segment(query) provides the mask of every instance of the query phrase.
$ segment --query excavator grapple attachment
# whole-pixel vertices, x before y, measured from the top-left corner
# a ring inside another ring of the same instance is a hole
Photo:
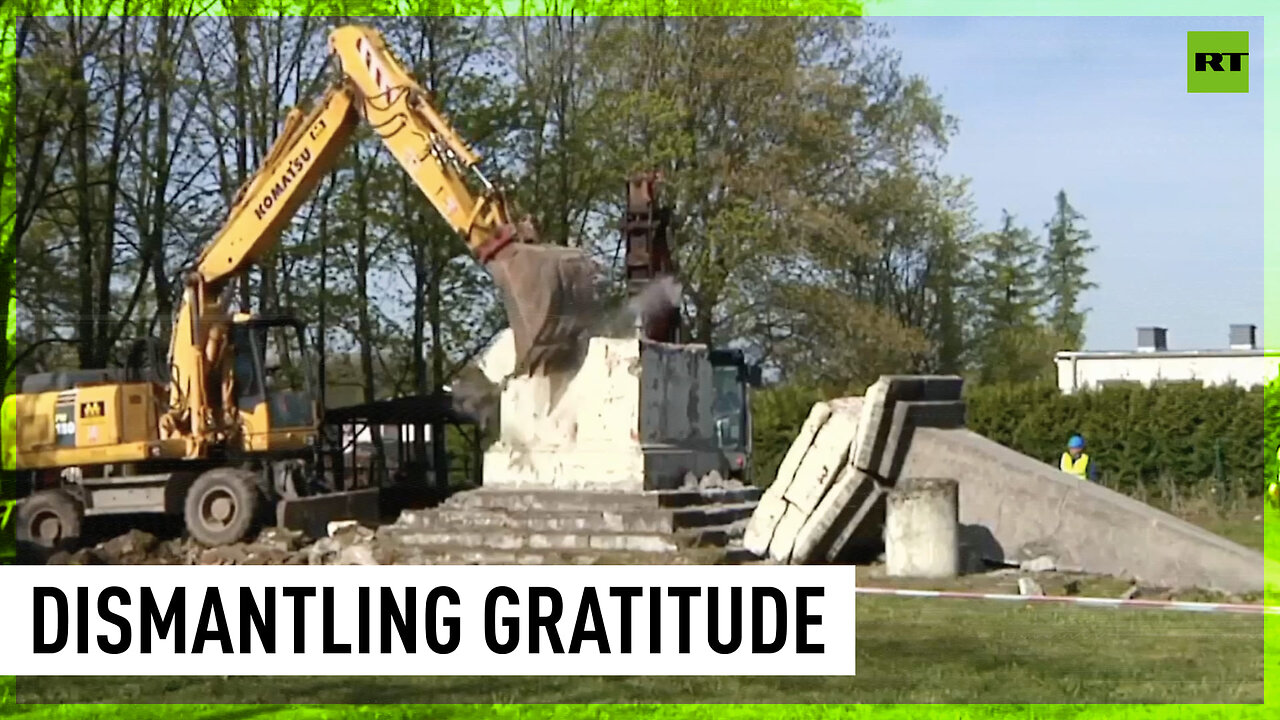
[[[541,244],[511,243],[485,264],[501,292],[508,321],[513,333],[516,358],[516,375],[555,372],[572,368],[585,352],[585,346],[600,317],[598,296],[596,292],[597,266],[585,253],[575,248]]]

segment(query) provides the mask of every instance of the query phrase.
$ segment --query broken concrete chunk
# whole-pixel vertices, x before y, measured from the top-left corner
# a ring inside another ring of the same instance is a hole
[[[1019,595],[1030,596],[1044,596],[1043,588],[1033,579],[1024,577],[1018,580]]]
[[[1030,572],[1052,572],[1056,567],[1056,562],[1054,557],[1043,555],[1038,557],[1022,562],[1020,567],[1023,571]]]
[[[139,562],[157,546],[158,540],[154,535],[135,529],[124,534],[99,544],[97,548],[100,554],[114,562],[131,564]]]
[[[305,535],[300,531],[277,527],[270,527],[263,530],[256,539],[256,544],[283,552],[292,552],[298,550],[305,542]]]
[[[342,549],[338,554],[337,558],[334,564],[339,565],[377,565],[378,563],[374,556],[373,550],[368,545],[354,545]]]
[[[357,521],[353,520],[344,520],[340,521],[334,521],[327,524],[327,536],[332,537],[339,531],[346,528],[358,525]]]
[[[716,489],[729,486],[718,471],[712,470],[701,478],[697,486],[706,489]]]
[[[1125,592],[1121,594],[1121,599],[1128,600],[1136,598],[1140,593],[1140,585],[1134,584],[1125,590]]]

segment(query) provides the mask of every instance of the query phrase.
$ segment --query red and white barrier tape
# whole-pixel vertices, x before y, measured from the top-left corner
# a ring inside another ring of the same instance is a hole
[[[1220,612],[1250,614],[1280,614],[1280,606],[1270,606],[1247,604],[1211,603],[1172,601],[1135,600],[1065,596],[1046,596],[976,593],[865,587],[856,587],[856,593],[870,595],[934,598],[977,599],[1008,601],[1071,604],[1098,607],[1130,607],[1212,613]]]

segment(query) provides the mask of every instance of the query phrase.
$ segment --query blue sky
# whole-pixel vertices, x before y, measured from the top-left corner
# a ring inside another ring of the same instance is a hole
[[[1252,323],[1263,329],[1263,202],[1262,21],[1254,18],[876,18],[891,28],[905,71],[925,76],[960,126],[943,166],[948,172],[970,178],[981,224],[993,229],[1005,207],[1023,224],[1039,232],[1053,211],[1053,197],[1060,188],[1084,216],[1098,250],[1091,257],[1090,278],[1100,286],[1088,294],[1087,350],[1132,349],[1138,325],[1167,326],[1170,349],[1225,348],[1230,323]],[[1186,93],[1186,32],[1190,30],[1249,30],[1252,72],[1249,95]]]

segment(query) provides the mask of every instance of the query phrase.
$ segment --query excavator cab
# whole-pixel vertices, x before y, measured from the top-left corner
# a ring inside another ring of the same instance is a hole
[[[237,318],[231,330],[233,394],[246,452],[284,452],[305,450],[313,444],[318,417],[314,387],[314,372],[305,342],[304,325],[294,318]]]

